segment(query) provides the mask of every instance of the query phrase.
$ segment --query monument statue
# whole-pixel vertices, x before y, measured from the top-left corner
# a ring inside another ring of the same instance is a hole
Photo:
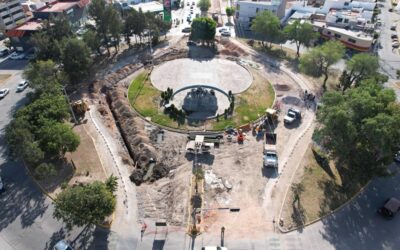
[[[194,88],[189,91],[185,97],[183,103],[182,109],[189,113],[196,112],[205,112],[215,114],[218,109],[218,103],[214,91],[208,91],[207,89],[199,87],[200,88]]]

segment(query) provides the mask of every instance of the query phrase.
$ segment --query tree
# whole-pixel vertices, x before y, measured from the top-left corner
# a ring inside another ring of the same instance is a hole
[[[323,89],[326,90],[326,83],[328,79],[329,67],[340,60],[344,56],[345,50],[343,45],[338,41],[329,41],[321,45],[314,48],[303,55],[300,59],[300,69],[307,74],[316,77],[324,76]]]
[[[319,37],[319,33],[318,33],[313,30],[313,26],[309,23],[305,22],[302,22],[298,20],[295,20],[294,22],[288,25],[284,28],[284,31],[287,36],[287,38],[296,44],[297,50],[297,57],[301,56],[300,55],[299,52],[301,44],[302,45],[308,47],[311,45],[311,42]]]
[[[60,94],[56,95],[52,94],[42,94],[40,97],[28,105],[18,110],[15,114],[15,118],[25,119],[29,124],[30,131],[36,132],[49,121],[63,122],[65,119],[69,118],[69,110],[68,105],[64,97]]]
[[[111,37],[112,41],[112,45],[113,44],[116,51],[117,53],[119,47],[123,25],[120,15],[115,8],[114,9],[111,5],[106,8],[106,16],[108,21],[109,27],[109,33]]]
[[[63,68],[69,79],[71,83],[76,83],[83,77],[87,76],[92,62],[90,56],[89,48],[87,46],[84,42],[78,39],[74,38],[68,38],[64,43],[62,54],[62,60]]]
[[[230,21],[230,17],[234,15],[235,13],[235,8],[233,7],[226,7],[225,12],[226,10],[226,14],[228,17],[229,23]]]
[[[48,60],[59,61],[61,54],[61,50],[59,41],[55,40],[52,39],[46,31],[42,30],[43,31],[35,32],[32,36],[31,41],[34,47],[35,47],[35,51],[36,59],[39,60]]]
[[[379,62],[377,57],[370,54],[362,53],[354,55],[348,62],[347,60],[346,68],[343,72],[338,86],[343,92],[347,89],[351,87],[351,86],[358,87],[361,81],[367,78],[372,77],[378,75]]]
[[[282,31],[281,31],[279,18],[274,14],[271,11],[267,10],[268,11],[263,11],[257,14],[250,28],[256,33],[262,36],[262,43],[264,47],[264,41],[269,41],[270,43],[270,47],[272,46],[272,42],[274,42],[280,38],[281,36]]]
[[[104,183],[97,181],[93,182],[93,183],[80,186],[68,187],[58,195],[54,202],[55,208],[53,216],[58,219],[62,219],[66,224],[67,228],[71,228],[74,226],[82,226],[93,223],[100,223],[104,221],[107,216],[111,215],[115,208],[116,202],[115,196],[110,191]]]
[[[80,140],[78,135],[74,133],[70,126],[63,123],[47,121],[45,126],[41,127],[38,133],[38,138],[40,138],[40,145],[44,152],[45,152],[49,155],[54,156],[63,156],[67,152],[72,152],[76,150],[80,143]]]
[[[195,18],[193,21],[191,26],[191,30],[190,39],[194,41],[201,41],[201,43],[207,42],[206,43],[208,44],[214,41],[216,32],[216,22],[212,19],[208,17],[201,17],[199,18]]]
[[[202,13],[202,15],[204,15],[203,13],[206,13],[211,6],[211,4],[210,0],[200,0],[197,5],[200,9]]]
[[[27,68],[25,69],[23,74],[25,79],[26,79],[30,82],[30,86],[35,90],[35,95],[39,96],[43,93],[53,94],[60,93],[61,85],[60,83],[64,83],[65,81],[62,74],[58,70],[57,66],[54,62],[50,60],[44,61],[39,60],[29,64]]]
[[[93,52],[97,52],[100,56],[101,54],[101,49],[100,51],[101,45],[100,39],[95,31],[88,29],[83,35],[83,40],[90,49]]]
[[[396,96],[393,90],[385,88],[377,84],[374,79],[368,79],[361,82],[358,88],[349,89],[343,93],[335,91],[330,91],[325,94],[322,99],[323,106],[319,109],[317,119],[323,126],[317,131],[321,138],[322,146],[328,150],[333,159],[337,159],[340,165],[345,166],[350,171],[355,171],[359,174],[361,173],[367,177],[384,174],[388,165],[392,162],[392,157],[400,139],[400,107],[396,100]]]
[[[108,190],[112,193],[114,193],[117,189],[118,185],[118,181],[117,183],[118,178],[113,175],[112,175],[106,180],[105,184]]]

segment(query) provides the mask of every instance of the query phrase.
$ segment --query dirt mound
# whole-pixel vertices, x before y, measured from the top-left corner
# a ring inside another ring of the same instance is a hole
[[[302,106],[304,105],[303,101],[300,98],[292,96],[286,96],[282,98],[282,102],[289,105]]]
[[[240,55],[238,52],[229,50],[228,49],[224,49],[219,52],[223,55],[224,55],[236,57],[239,57]]]
[[[248,54],[241,48],[229,40],[224,39],[220,39],[220,44],[223,45],[224,49],[220,52],[227,50],[225,51],[229,51],[230,52],[229,53],[234,53],[239,55],[237,56],[247,56]],[[228,52],[226,52],[224,53],[228,53]]]

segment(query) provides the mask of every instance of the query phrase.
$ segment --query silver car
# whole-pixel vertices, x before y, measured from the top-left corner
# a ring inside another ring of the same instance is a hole
[[[29,84],[28,81],[24,80],[20,82],[17,87],[17,92],[21,92],[27,88]]]
[[[2,99],[9,93],[9,89],[7,88],[3,88],[5,89],[0,89],[0,99]]]

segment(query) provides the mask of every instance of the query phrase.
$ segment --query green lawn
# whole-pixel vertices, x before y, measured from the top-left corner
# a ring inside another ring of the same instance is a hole
[[[207,121],[208,126],[207,127],[213,130],[224,130],[227,126],[238,127],[257,119],[259,116],[264,114],[266,109],[271,106],[274,100],[274,91],[270,83],[263,78],[257,71],[258,70],[251,69],[253,76],[253,83],[250,88],[243,93],[235,95],[235,109],[233,117],[229,117],[226,121],[222,116],[217,123],[215,119]],[[189,128],[187,124],[181,125],[162,112],[159,106],[161,99],[161,91],[153,87],[149,79],[149,71],[144,71],[133,80],[128,90],[128,98],[131,105],[143,116],[150,117],[153,122],[168,127],[185,129]]]

